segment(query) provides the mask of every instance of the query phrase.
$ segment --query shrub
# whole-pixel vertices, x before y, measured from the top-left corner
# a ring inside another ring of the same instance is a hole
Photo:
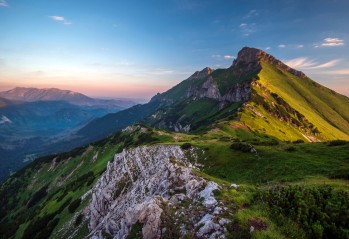
[[[83,215],[81,214],[79,214],[76,219],[74,225],[76,226],[80,225],[81,221],[82,223]]]
[[[300,139],[294,141],[291,143],[297,144],[304,143],[304,140]]]
[[[27,204],[27,208],[30,208],[36,204],[43,198],[47,195],[47,193],[48,185],[47,185],[43,187],[38,191],[36,192],[28,202]]]
[[[79,198],[75,200],[69,205],[68,210],[70,213],[74,213],[79,206],[80,206],[81,200],[80,198]]]
[[[338,146],[347,144],[347,141],[341,140],[332,140],[334,141],[329,141],[328,146]]]
[[[296,147],[292,146],[289,146],[285,148],[285,151],[289,152],[293,152],[296,151]]]
[[[287,187],[277,186],[265,191],[261,191],[259,197],[261,201],[266,203],[270,207],[271,211],[275,218],[277,218],[283,215],[290,218],[298,224],[308,234],[308,238],[348,238],[349,226],[349,195],[347,192],[334,190],[329,186],[312,187],[290,186]]]
[[[189,143],[183,143],[185,144],[181,145],[181,149],[186,150],[191,148],[193,146]]]
[[[48,238],[51,233],[58,222],[59,221],[55,220],[50,224],[49,224],[51,220],[55,217],[55,214],[46,214],[48,215],[31,220],[30,224],[27,227],[23,234],[22,239],[39,238]]]
[[[231,144],[230,148],[234,150],[238,150],[244,152],[251,152],[252,146],[249,144],[241,142],[233,142],[235,143]]]

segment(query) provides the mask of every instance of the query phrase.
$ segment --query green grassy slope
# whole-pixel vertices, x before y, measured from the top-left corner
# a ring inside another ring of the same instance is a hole
[[[300,78],[284,70],[261,61],[262,69],[258,75],[259,79],[253,85],[253,93],[251,99],[248,103],[252,107],[245,107],[242,112],[240,120],[253,130],[275,136],[283,140],[293,140],[300,139],[312,141],[340,139],[349,140],[349,122],[348,118],[349,98],[339,94],[316,83],[308,78]],[[287,115],[284,119],[280,117]],[[289,121],[287,123],[286,117]]]
[[[282,70],[278,71],[272,66],[264,64],[262,66],[262,70],[259,75],[260,77],[260,83],[283,98],[286,102],[302,114],[319,129],[321,137],[324,139],[334,139],[336,138],[349,139],[349,111],[347,110],[349,106],[349,98],[341,95],[327,88],[316,83],[308,78],[302,79]]]

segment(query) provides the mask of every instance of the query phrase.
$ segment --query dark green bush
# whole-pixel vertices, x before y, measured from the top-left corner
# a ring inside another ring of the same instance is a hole
[[[292,146],[287,146],[285,149],[285,151],[289,152],[293,152],[296,151],[296,147]]]
[[[38,191],[34,194],[28,202],[27,204],[27,208],[30,208],[36,204],[43,198],[47,195],[47,193],[48,185],[47,185],[43,187]]]
[[[249,144],[242,142],[235,142],[231,144],[230,148],[234,150],[238,150],[244,152],[251,152],[252,146]]]
[[[79,214],[76,219],[74,225],[76,226],[80,225],[81,221],[82,223],[83,215],[81,214]]]
[[[181,149],[186,150],[191,148],[193,146],[189,143],[183,143],[185,144],[181,145]]]
[[[68,210],[70,213],[74,213],[79,206],[80,206],[81,200],[79,197],[78,199],[77,199],[72,202],[71,203],[68,208]]]
[[[55,214],[46,214],[48,215],[31,220],[30,224],[27,227],[23,234],[22,239],[42,238],[49,238],[49,236],[52,232],[54,228],[57,224],[58,222],[53,221],[49,226],[49,224],[51,220],[55,217]]]
[[[265,191],[261,191],[259,195],[259,200],[267,204],[276,218],[282,215],[292,219],[302,227],[307,234],[309,238],[349,238],[349,196],[347,192],[334,190],[331,186],[312,187],[290,186],[286,187],[276,186]]]
[[[347,144],[349,142],[342,140],[332,140],[334,141],[329,141],[328,146],[338,146]]]
[[[291,143],[297,144],[304,143],[304,140],[300,139],[294,141]]]

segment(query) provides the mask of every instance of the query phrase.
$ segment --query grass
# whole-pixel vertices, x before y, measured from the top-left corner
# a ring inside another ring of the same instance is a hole
[[[327,88],[322,86],[307,78],[303,79],[295,76],[283,70],[277,69],[273,66],[266,64],[262,62],[262,70],[259,74],[260,79],[258,82],[280,96],[295,109],[296,109],[318,128],[321,133],[321,135],[325,140],[334,139],[342,139],[349,140],[349,113],[346,108],[349,104],[349,99]]]

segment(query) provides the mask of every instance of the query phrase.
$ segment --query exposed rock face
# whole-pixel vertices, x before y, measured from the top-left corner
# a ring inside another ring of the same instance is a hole
[[[218,203],[213,194],[213,190],[218,189],[218,185],[212,182],[208,182],[192,173],[192,165],[187,159],[187,155],[195,158],[194,149],[184,152],[179,146],[163,145],[156,145],[154,146],[144,146],[133,149],[124,150],[122,153],[115,155],[114,162],[109,163],[106,170],[96,184],[92,190],[92,200],[89,206],[89,228],[91,231],[90,237],[95,238],[102,238],[105,233],[112,235],[115,238],[124,238],[128,235],[134,224],[139,223],[143,224],[142,231],[142,237],[146,239],[156,238],[160,238],[162,231],[161,224],[162,222],[161,217],[164,204],[172,205],[184,200],[192,200],[200,203],[199,198],[203,197],[205,201],[201,204],[212,211]],[[198,234],[200,238],[206,238],[206,234],[212,230],[206,229]],[[223,232],[223,227],[218,224],[214,228]],[[200,220],[194,218],[192,220]]]
[[[144,239],[154,239],[166,237],[166,221],[163,216],[177,220],[183,217],[184,213],[190,212],[185,221],[181,222],[180,229],[181,239],[191,232],[195,232],[197,238],[224,238],[225,226],[230,220],[218,217],[223,210],[214,196],[213,190],[221,190],[217,183],[207,181],[192,172],[193,164],[189,162],[188,156],[193,161],[198,157],[194,148],[184,151],[178,146],[164,145],[154,145],[125,150],[114,157],[114,161],[108,164],[107,169],[96,183],[92,190],[92,200],[88,207],[89,227],[91,232],[88,237],[97,239],[104,238],[107,234],[115,238],[126,238],[136,223],[140,223],[142,227],[141,234]],[[175,206],[186,200],[187,208]],[[172,208],[178,208],[173,214],[169,214]]]
[[[187,79],[190,80],[194,80],[206,78],[208,76],[213,72],[213,69],[212,69],[208,67],[207,67],[200,71],[197,71]]]
[[[299,77],[303,78],[307,77],[306,76],[303,72],[293,69],[271,55],[261,50],[254,48],[245,47],[238,53],[238,57],[234,60],[232,67],[238,67],[245,72],[249,72],[258,70],[262,69],[259,61],[262,60],[273,65],[276,65],[285,70]]]
[[[205,82],[201,86],[197,87],[190,87],[187,92],[187,98],[207,98],[214,99],[224,104],[221,104],[221,109],[227,103],[237,102],[244,101],[248,100],[251,92],[251,86],[249,81],[244,82],[240,84],[237,84],[231,87],[229,91],[225,95],[221,95],[217,84],[210,75]]]

